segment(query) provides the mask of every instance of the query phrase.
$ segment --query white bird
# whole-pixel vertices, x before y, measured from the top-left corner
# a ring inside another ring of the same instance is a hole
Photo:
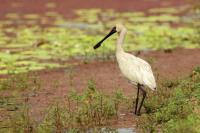
[[[134,111],[136,115],[140,115],[140,111],[143,104],[144,100],[146,96],[146,91],[144,90],[144,86],[148,87],[149,88],[154,91],[155,89],[156,91],[156,83],[151,67],[146,61],[131,54],[124,52],[122,45],[124,41],[127,31],[127,30],[122,24],[118,24],[114,27],[113,27],[109,34],[104,37],[101,41],[94,46],[94,50],[95,49],[101,46],[102,42],[108,38],[108,37],[117,32],[119,35],[116,45],[116,58],[120,69],[123,75],[130,81],[135,85],[137,85],[137,95],[135,107],[135,111]],[[139,110],[138,108],[139,94],[140,90],[142,91],[143,95],[143,97],[139,107]]]

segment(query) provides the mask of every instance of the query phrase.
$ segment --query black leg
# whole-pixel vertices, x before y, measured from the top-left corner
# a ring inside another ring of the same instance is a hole
[[[139,98],[139,91],[140,85],[138,83],[137,88],[138,88],[137,92],[137,96],[135,104],[135,114],[137,114],[137,109]]]
[[[146,92],[143,87],[143,86],[138,87],[140,88],[143,94],[143,97],[140,105],[138,111],[137,115],[140,115],[140,111],[143,104],[144,100],[146,96]]]

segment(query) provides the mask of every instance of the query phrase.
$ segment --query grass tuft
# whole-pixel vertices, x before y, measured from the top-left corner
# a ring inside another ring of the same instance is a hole
[[[195,68],[190,76],[184,79],[177,81],[172,82],[172,81],[167,82],[162,85],[158,90],[157,94],[151,94],[145,104],[145,107],[147,111],[147,114],[142,115],[140,119],[138,121],[138,126],[145,132],[161,132],[180,133],[185,132],[196,133],[200,131],[200,110],[200,104],[199,106],[200,100],[200,70],[198,66],[197,68]]]

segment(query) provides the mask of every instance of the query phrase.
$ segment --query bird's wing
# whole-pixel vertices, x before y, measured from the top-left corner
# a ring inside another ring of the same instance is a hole
[[[156,88],[156,84],[154,76],[152,70],[151,66],[145,61],[139,58],[137,58],[138,63],[137,63],[138,65],[137,66],[140,74],[139,78],[140,76],[140,81],[144,83],[143,84],[147,86],[152,89]]]
[[[122,71],[123,73],[123,69],[126,68],[126,71],[124,71],[124,75],[129,78],[129,80],[145,85],[152,89],[156,88],[156,84],[154,76],[150,65],[144,60],[140,58],[134,56],[128,53],[124,53],[123,57],[121,61],[126,62],[121,64],[122,66]],[[120,61],[119,62],[120,64]]]

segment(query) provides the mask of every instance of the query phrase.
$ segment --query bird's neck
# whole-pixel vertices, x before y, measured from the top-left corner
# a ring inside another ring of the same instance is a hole
[[[119,37],[117,41],[116,48],[116,53],[124,52],[123,48],[122,47],[126,34],[126,29],[125,29],[121,31],[119,35]]]

